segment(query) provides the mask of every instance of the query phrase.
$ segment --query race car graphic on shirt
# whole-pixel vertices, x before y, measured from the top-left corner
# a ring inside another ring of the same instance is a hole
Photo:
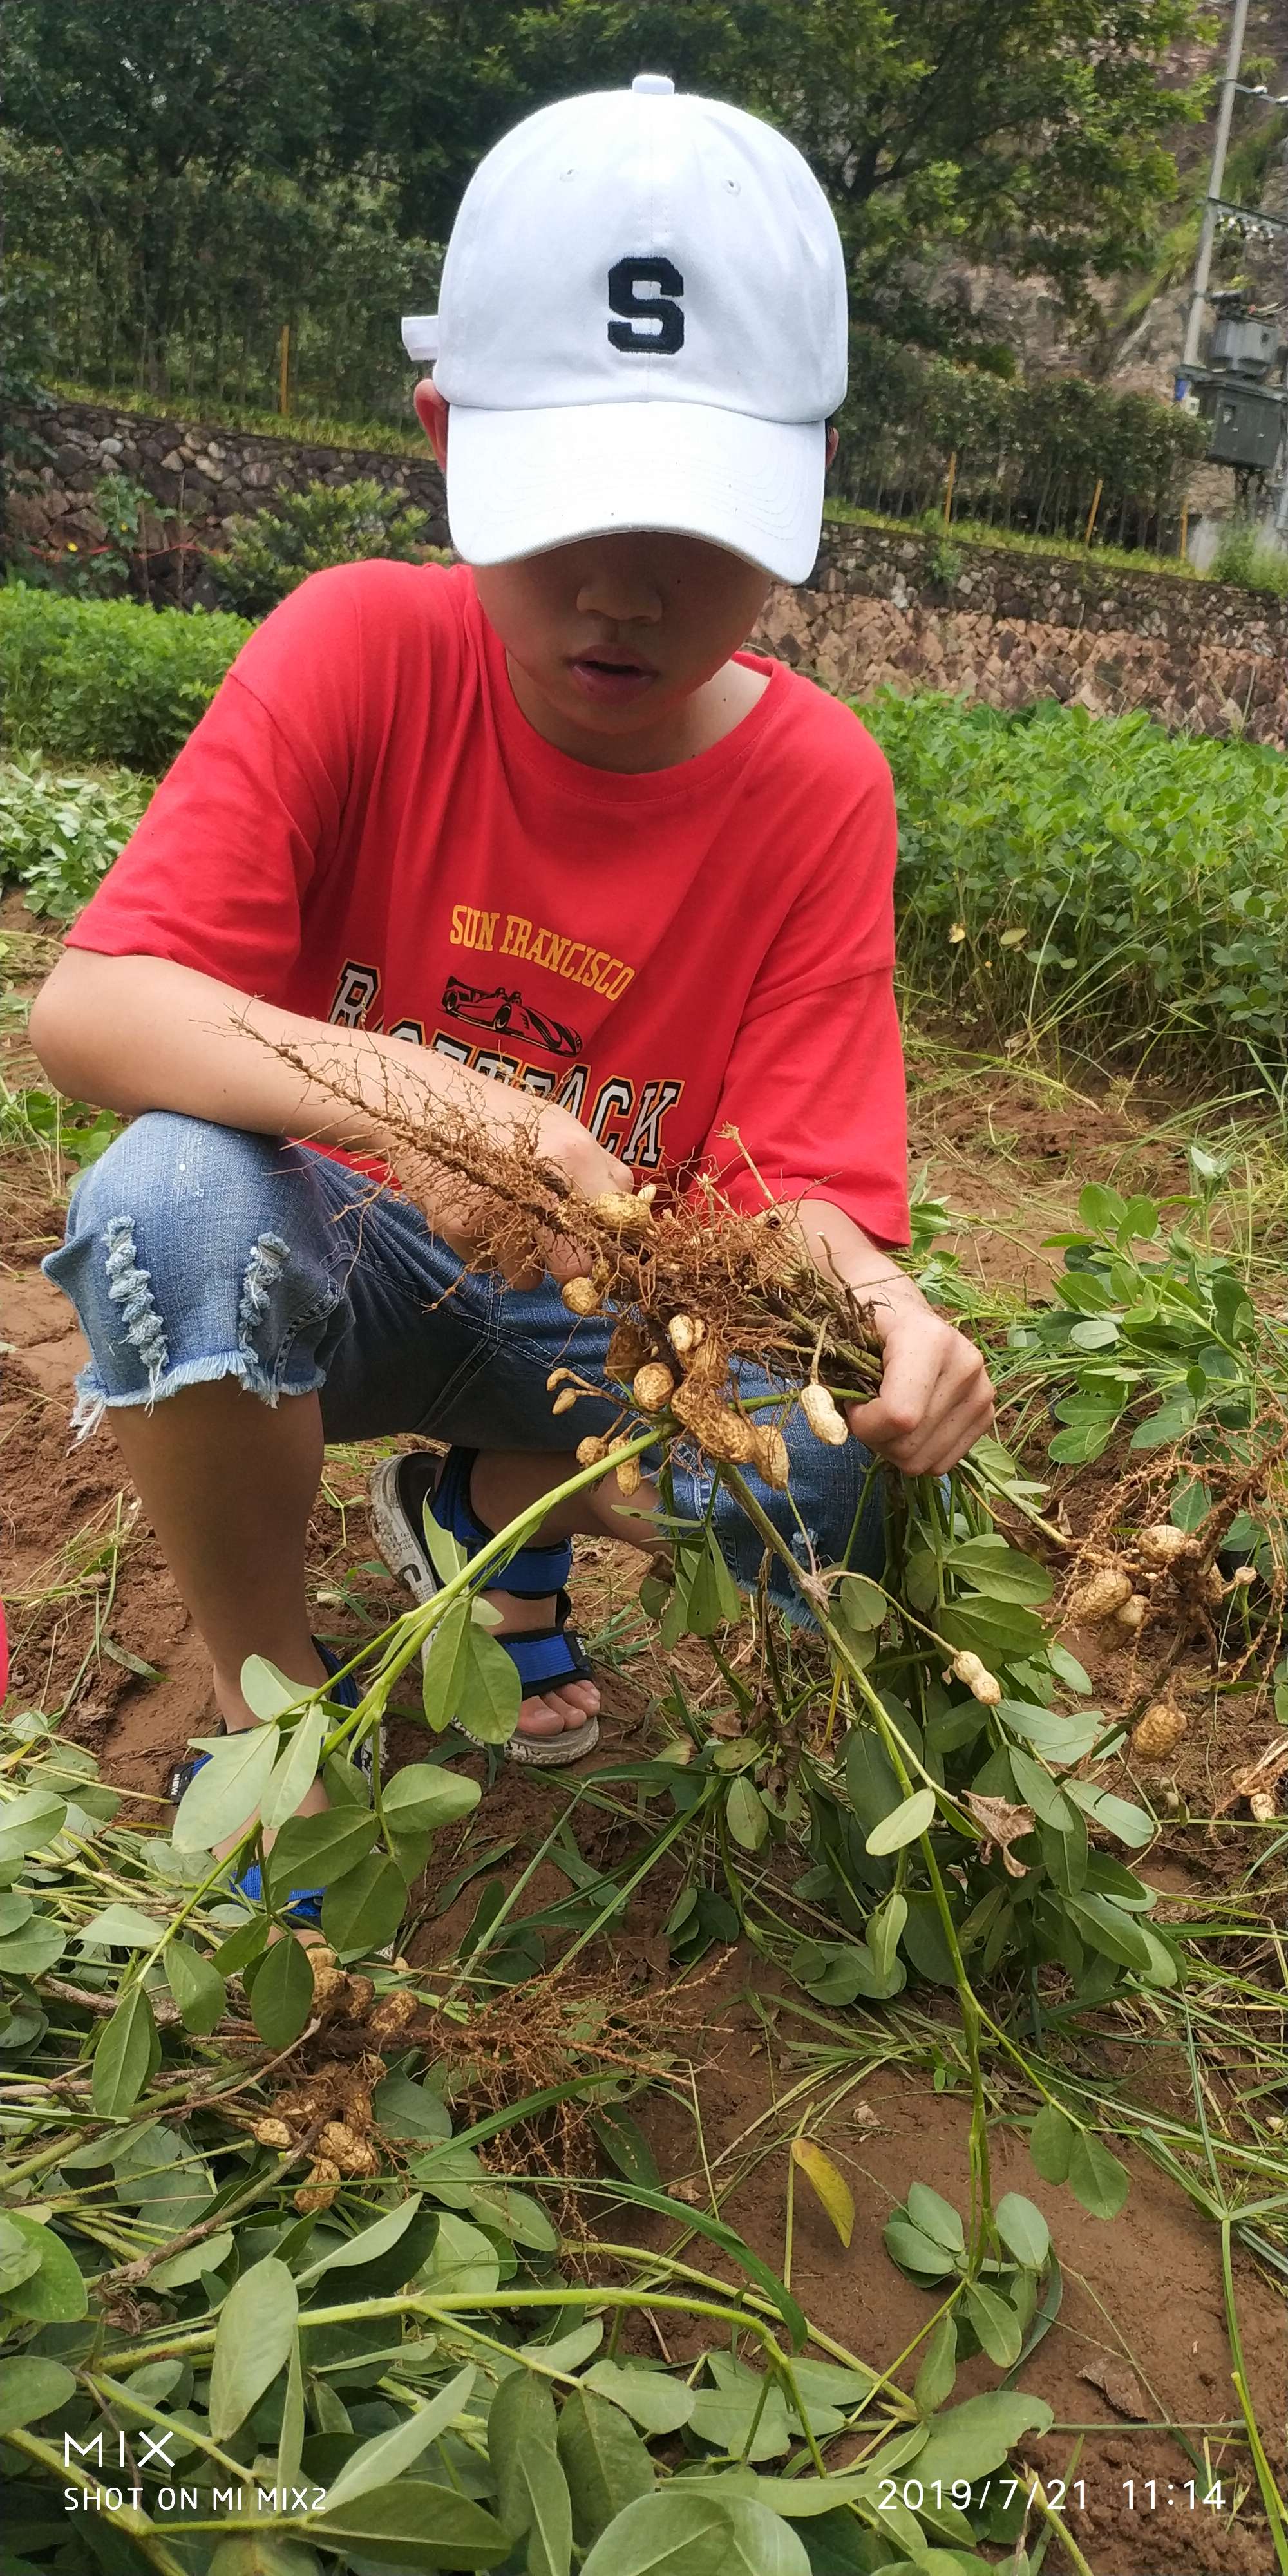
[[[579,1035],[549,1014],[526,1004],[517,989],[501,987],[483,988],[471,986],[455,976],[449,976],[442,997],[442,1008],[449,1017],[462,1019],[480,1028],[531,1041],[555,1056],[577,1057],[583,1043]]]

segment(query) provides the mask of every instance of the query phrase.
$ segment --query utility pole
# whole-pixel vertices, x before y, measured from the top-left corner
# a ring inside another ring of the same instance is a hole
[[[1190,370],[1197,362],[1225,164],[1248,15],[1249,0],[1234,0],[1225,73],[1222,84],[1209,179],[1188,313],[1182,363],[1183,370]]]

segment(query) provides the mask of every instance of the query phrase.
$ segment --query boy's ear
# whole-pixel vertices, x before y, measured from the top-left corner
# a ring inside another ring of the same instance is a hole
[[[838,450],[839,438],[838,430],[833,426],[828,426],[825,459],[825,468],[830,469],[834,462]]]
[[[449,406],[430,378],[426,377],[417,382],[414,392],[414,405],[423,430],[431,445],[440,468],[445,470],[448,438]]]

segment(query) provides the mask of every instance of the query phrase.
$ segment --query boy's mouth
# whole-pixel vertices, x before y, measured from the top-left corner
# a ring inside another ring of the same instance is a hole
[[[575,684],[583,695],[602,704],[627,703],[645,693],[658,677],[656,669],[642,660],[612,648],[604,648],[571,658],[568,666]]]

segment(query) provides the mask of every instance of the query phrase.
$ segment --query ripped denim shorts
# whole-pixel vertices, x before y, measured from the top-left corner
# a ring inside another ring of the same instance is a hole
[[[603,1379],[608,1322],[571,1317],[550,1279],[529,1293],[465,1270],[407,1199],[308,1148],[165,1112],[139,1117],[75,1185],[64,1244],[43,1266],[75,1305],[92,1356],[78,1381],[74,1427],[87,1434],[110,1408],[158,1403],[192,1386],[231,1377],[263,1404],[317,1392],[329,1443],[410,1433],[490,1449],[571,1452],[585,1433],[604,1430],[618,1410],[615,1398],[588,1395],[556,1419],[545,1382],[553,1367],[569,1364],[592,1382]],[[880,1479],[860,1443],[825,1447],[793,1408],[782,1427],[792,1455],[790,1496],[749,1481],[800,1560],[880,1571],[885,1551]],[[723,1487],[717,1492],[713,1522],[724,1555],[744,1587],[756,1582],[764,1543]],[[682,1518],[699,1519],[710,1503],[711,1482],[700,1459],[679,1449],[674,1458],[675,1510]],[[774,1597],[799,1616],[803,1605],[780,1561],[771,1562]],[[765,1372],[748,1364],[739,1371],[744,1394],[768,1390]]]

